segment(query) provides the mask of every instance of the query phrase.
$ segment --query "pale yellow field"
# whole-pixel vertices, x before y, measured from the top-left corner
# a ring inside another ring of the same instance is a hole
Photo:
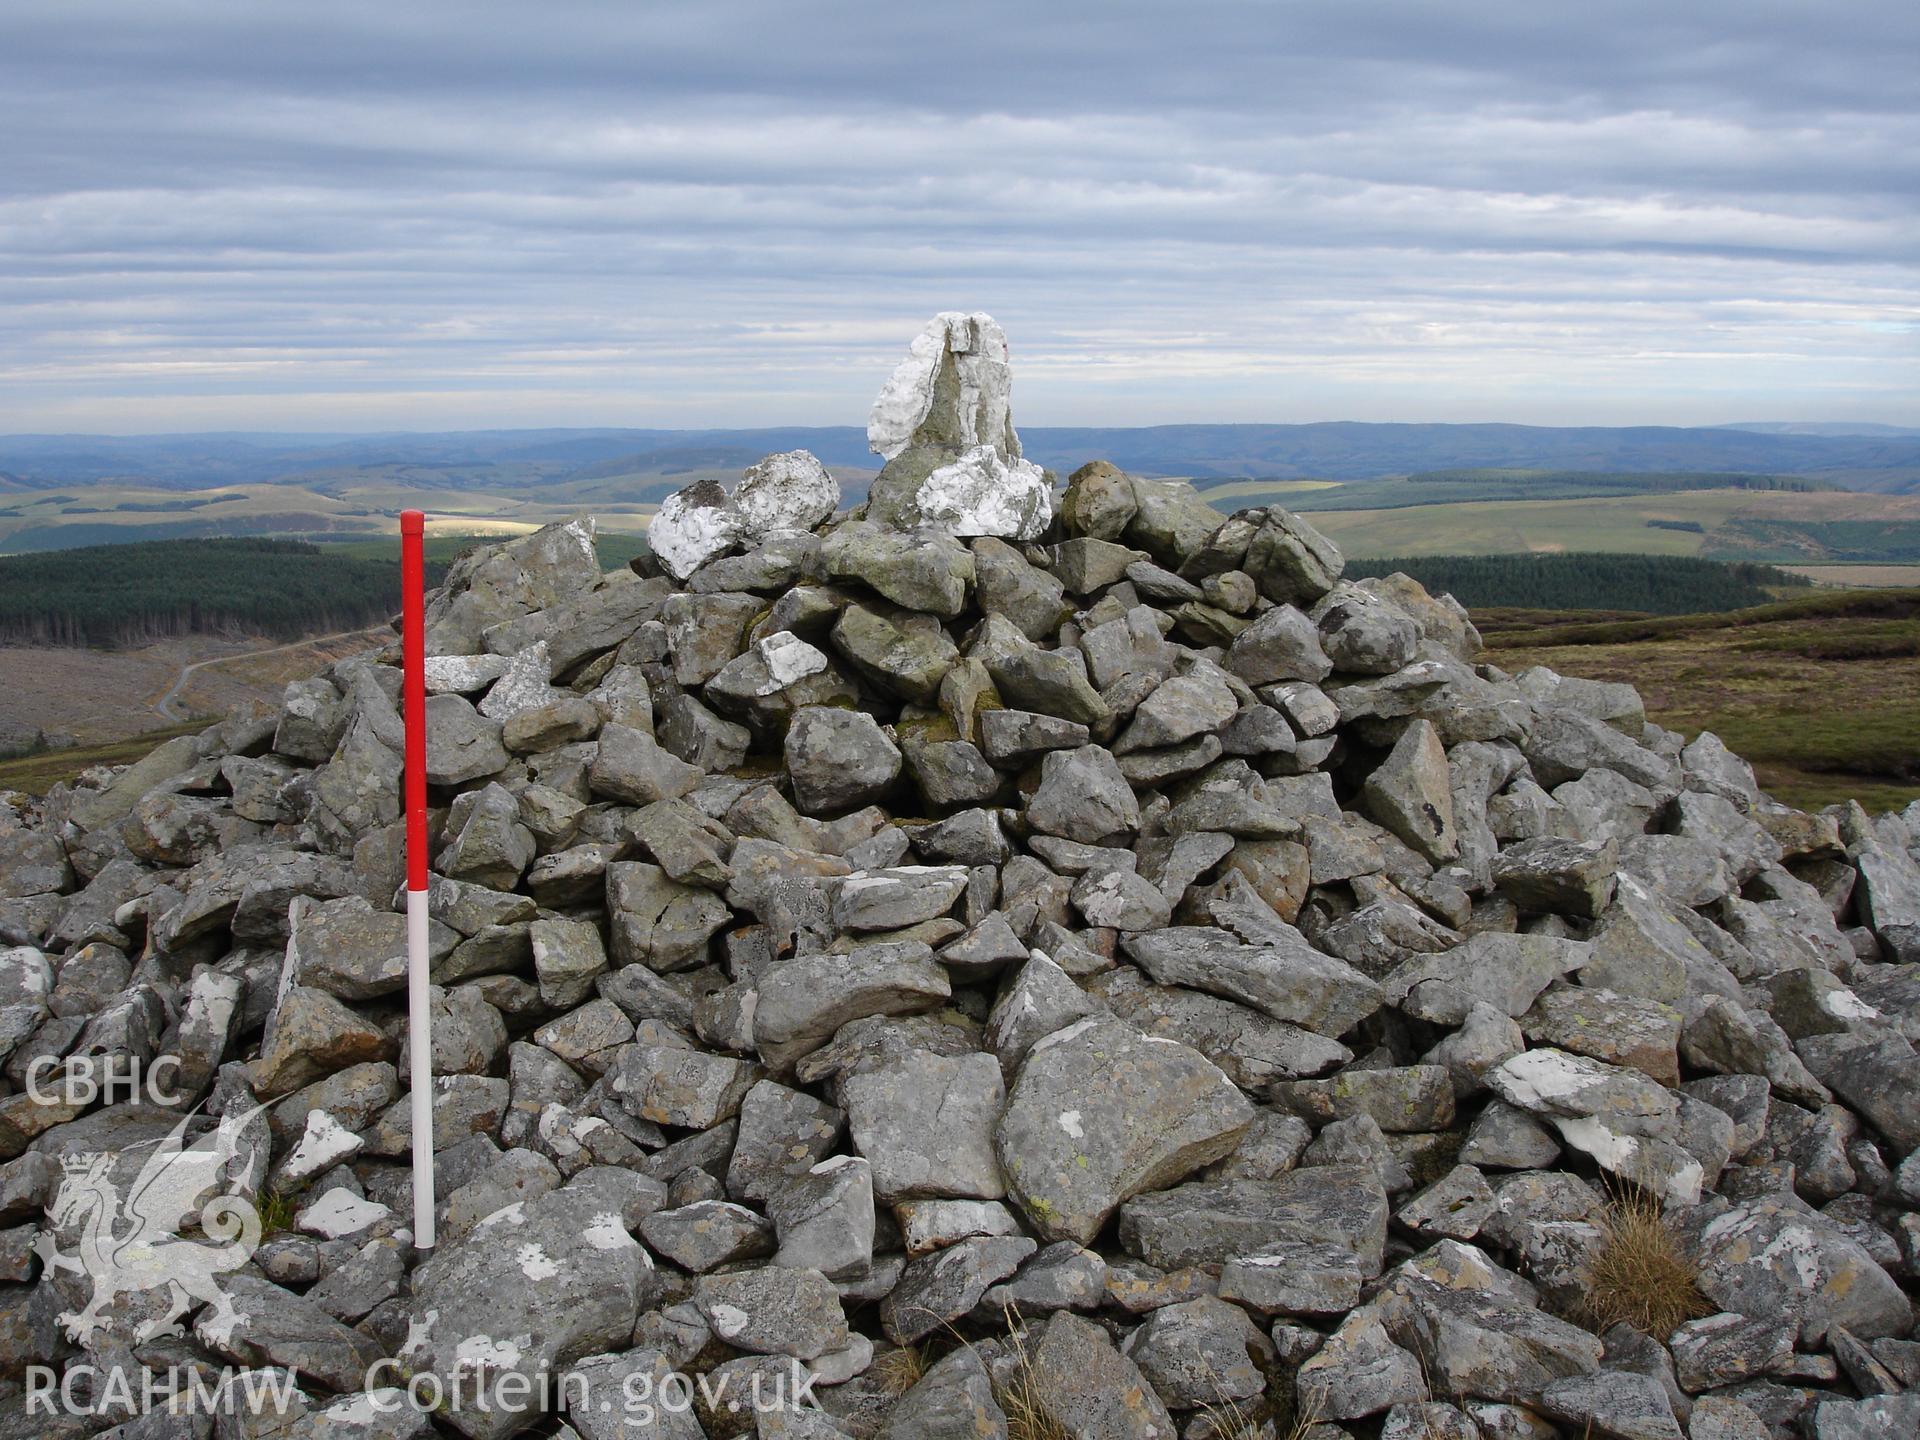
[[[1339,482],[1323,480],[1282,481],[1252,479],[1205,487],[1203,493],[1218,508],[1231,508],[1217,505],[1220,500],[1252,496],[1266,496],[1278,493],[1298,493],[1339,488]]]
[[[1867,589],[1920,587],[1920,565],[1897,565],[1841,564],[1828,565],[1787,566],[1782,567],[1822,585]]]

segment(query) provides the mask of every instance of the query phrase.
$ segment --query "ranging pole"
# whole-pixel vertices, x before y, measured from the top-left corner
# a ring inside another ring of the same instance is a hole
[[[420,1249],[434,1248],[434,1154],[432,1121],[431,1014],[428,965],[429,905],[429,859],[427,813],[424,606],[424,513],[409,509],[401,514],[403,613],[403,707],[405,742],[405,787],[411,1116],[414,1217],[414,1244]]]

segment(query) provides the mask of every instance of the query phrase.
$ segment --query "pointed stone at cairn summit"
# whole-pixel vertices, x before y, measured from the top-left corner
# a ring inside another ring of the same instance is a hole
[[[1010,410],[1011,377],[1006,336],[996,321],[983,313],[942,312],[923,329],[874,402],[868,426],[869,446],[887,462],[870,490],[869,518],[904,529],[932,528],[958,537],[1038,538],[1052,518],[1052,481],[1045,471],[1023,458]]]
[[[1289,1395],[1317,1440],[1914,1436],[1919,1382],[1920,811],[1791,810],[1718,741],[1652,726],[1631,688],[1487,664],[1466,612],[1405,576],[1346,582],[1338,549],[1282,509],[1216,513],[1192,487],[1087,463],[1054,510],[1009,421],[1005,339],[985,316],[942,315],[876,405],[872,438],[889,466],[865,511],[836,517],[833,480],[801,451],[674,496],[632,571],[602,574],[585,521],[464,554],[429,601],[432,882],[428,893],[439,1246],[413,1250],[397,645],[291,683],[278,714],[241,715],[34,796],[0,794],[0,1374],[42,1364],[92,1390],[132,1367],[272,1366],[299,1382],[298,1411],[273,1424],[46,1419],[0,1386],[0,1436],[93,1434],[425,1440],[425,1436],[1004,1437],[1023,1372],[1067,1435],[1189,1440],[1264,1433]],[[135,1182],[178,1126],[194,1166],[142,1242],[213,1288],[163,1336],[168,1293],[87,1261],[151,1210]],[[1673,1268],[1674,1311],[1647,1329],[1569,1321],[1648,1297],[1604,1288],[1651,1240]],[[674,1411],[656,1402],[689,1375],[736,1398],[799,1377],[822,1408]],[[206,1195],[249,1204],[269,1187],[294,1220],[248,1249],[208,1238]],[[173,1101],[97,1094],[102,1063],[167,1082]],[[268,1106],[224,1164],[207,1132]],[[450,1402],[430,1418],[398,1386],[440,1382]]]

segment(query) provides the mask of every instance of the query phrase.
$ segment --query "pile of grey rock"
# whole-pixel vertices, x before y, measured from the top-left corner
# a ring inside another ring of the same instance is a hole
[[[874,407],[882,476],[850,515],[825,468],[801,451],[674,497],[634,571],[602,575],[585,521],[467,554],[429,604],[434,1104],[440,1243],[425,1259],[412,1246],[398,649],[344,661],[251,712],[0,814],[0,1434],[279,1437],[566,1436],[1003,1437],[1012,1394],[1039,1396],[1065,1436],[1732,1440],[1920,1435],[1920,1064],[1920,813],[1801,812],[1770,800],[1722,743],[1650,725],[1632,688],[1488,664],[1462,607],[1403,576],[1347,582],[1336,547],[1281,508],[1221,515],[1190,487],[1085,465],[1064,490],[1018,453],[1003,336],[985,315],[933,322]],[[1595,1322],[1589,1279],[1622,1196],[1660,1206],[1699,1284],[1691,1316],[1663,1334]],[[167,1233],[210,1256],[194,1225],[215,1190],[266,1213],[251,1259],[214,1277],[223,1301],[171,1289],[108,1235]],[[115,1401],[111,1376],[275,1370],[298,1386],[288,1414],[217,1419]],[[228,1147],[162,1202],[134,1182],[187,1112],[185,1138]],[[47,1090],[104,1064],[167,1081],[134,1099]],[[33,1410],[24,1376],[50,1366],[100,1405]],[[724,1386],[719,1403],[658,1404],[675,1374]],[[790,1401],[745,1403],[767,1376],[804,1377]],[[459,1390],[437,1409],[397,1399],[427,1379]],[[117,1215],[79,1199],[102,1176]]]

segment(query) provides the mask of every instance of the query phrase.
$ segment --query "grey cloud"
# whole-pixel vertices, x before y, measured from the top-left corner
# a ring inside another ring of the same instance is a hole
[[[1913,421],[1920,377],[1920,15],[1907,8],[1625,3],[1559,19],[1504,3],[1295,5],[799,5],[338,4],[320,7],[84,0],[9,7],[0,24],[0,428],[151,429],[215,424],[734,423],[849,421],[926,312],[983,305],[1008,323],[1023,364],[1021,415],[1061,423],[1186,419],[1428,418],[1702,422],[1767,413]]]

